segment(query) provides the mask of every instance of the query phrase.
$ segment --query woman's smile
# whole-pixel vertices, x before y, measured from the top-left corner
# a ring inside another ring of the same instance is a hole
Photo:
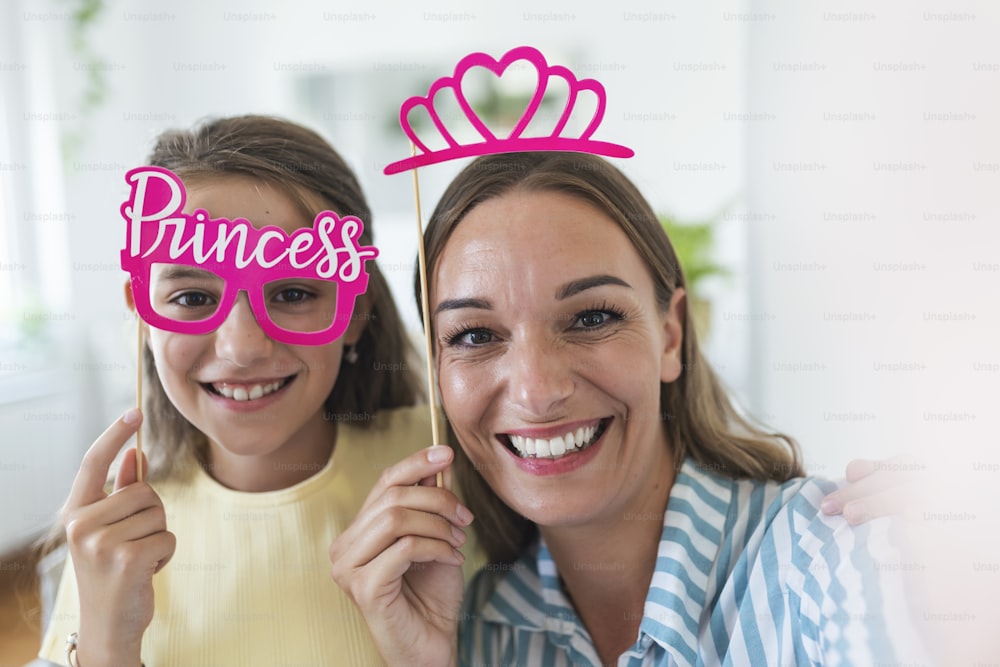
[[[442,400],[452,426],[473,465],[507,504],[540,526],[563,517],[617,516],[662,480],[671,465],[659,404],[659,383],[674,380],[679,369],[680,319],[659,306],[649,272],[618,225],[587,202],[563,193],[516,190],[476,205],[449,237],[433,272],[431,298]]]

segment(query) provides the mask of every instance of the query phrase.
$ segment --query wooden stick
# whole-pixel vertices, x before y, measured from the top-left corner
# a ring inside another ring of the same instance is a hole
[[[142,320],[136,312],[137,328],[137,365],[136,388],[136,406],[141,412],[143,405],[143,351],[144,347],[143,336]],[[142,424],[136,432],[136,476],[138,482],[142,482],[144,477],[143,462],[142,435]]]
[[[433,442],[435,446],[443,444],[439,424],[436,395],[436,384],[434,380],[433,347],[431,333],[429,305],[428,281],[424,245],[420,194],[419,190],[418,169],[414,168],[412,172],[418,231],[418,260],[424,332],[425,336],[425,352],[427,367],[428,394]],[[439,472],[436,477],[436,485],[440,488],[444,486],[443,473]],[[416,156],[416,146],[411,141],[411,154]]]

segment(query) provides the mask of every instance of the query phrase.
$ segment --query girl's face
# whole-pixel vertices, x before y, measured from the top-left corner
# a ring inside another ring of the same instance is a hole
[[[284,344],[270,339],[256,322],[246,294],[241,292],[229,316],[216,331],[203,335],[176,334],[149,327],[147,335],[162,385],[169,399],[186,418],[208,437],[213,447],[221,447],[233,454],[249,456],[277,456],[289,442],[297,453],[332,444],[333,423],[324,418],[323,405],[336,380],[345,343],[355,343],[361,333],[357,318],[343,337],[325,346],[300,346]],[[284,192],[263,182],[232,176],[189,185],[185,213],[202,207],[214,218],[247,218],[256,226],[275,225],[288,232],[313,224]],[[184,302],[202,298],[198,293],[176,296]],[[150,282],[158,285],[157,266]],[[316,211],[325,207],[317,200]]]
[[[431,305],[438,358],[439,381],[444,407],[465,452],[496,493],[513,509],[542,526],[571,525],[603,518],[617,520],[648,498],[662,496],[672,464],[659,407],[660,384],[679,377],[683,290],[677,290],[667,313],[657,305],[651,276],[628,238],[614,221],[585,201],[563,193],[514,191],[477,205],[458,225],[442,252],[432,276]]]

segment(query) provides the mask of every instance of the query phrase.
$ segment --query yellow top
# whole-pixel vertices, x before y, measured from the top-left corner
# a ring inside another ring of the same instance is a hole
[[[171,562],[153,578],[156,614],[143,639],[142,659],[148,667],[212,665],[383,665],[359,611],[331,578],[328,549],[333,538],[349,525],[383,470],[431,442],[428,408],[422,407],[381,411],[368,429],[349,422],[339,422],[337,443],[330,461],[312,477],[294,486],[273,492],[243,493],[222,487],[199,467],[187,479],[166,481],[155,485],[166,509],[168,527],[177,537],[177,548]],[[72,563],[67,562],[39,656],[63,665],[66,636],[79,628],[78,594]]]

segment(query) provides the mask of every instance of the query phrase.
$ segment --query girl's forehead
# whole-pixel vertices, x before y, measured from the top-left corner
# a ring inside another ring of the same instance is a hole
[[[311,225],[315,214],[326,208],[317,194],[290,188],[286,189],[266,180],[236,175],[197,179],[185,184],[188,197],[184,209],[187,214],[199,208],[207,210],[212,218],[247,218],[257,229],[269,225],[277,226],[288,232]]]

